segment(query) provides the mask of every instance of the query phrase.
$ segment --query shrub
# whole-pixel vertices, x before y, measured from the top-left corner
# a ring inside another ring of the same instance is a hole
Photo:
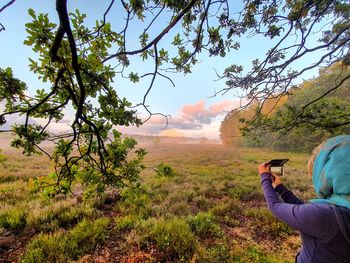
[[[190,208],[186,201],[180,201],[179,202],[171,203],[169,207],[168,208],[169,213],[171,213],[175,215],[184,216],[186,216],[190,214]]]
[[[195,197],[194,197],[192,201],[195,203],[198,208],[202,210],[206,210],[210,208],[212,205],[212,204],[211,200],[208,199],[203,196],[197,196]]]
[[[294,258],[292,261],[291,259],[293,258],[288,259],[284,254],[281,258],[281,256],[277,254],[262,248],[259,245],[255,244],[239,244],[239,246],[236,242],[231,248],[230,255],[231,256],[228,262],[247,263],[245,262],[258,263],[290,263],[294,262]]]
[[[90,222],[84,219],[74,228],[69,232],[67,239],[67,243],[66,247],[65,252],[69,257],[74,259],[84,254],[88,251],[90,251],[95,248],[97,244],[103,242],[107,235],[107,227],[109,223],[109,219],[105,218],[100,218],[92,222]]]
[[[204,188],[203,194],[206,198],[217,199],[221,198],[223,194],[220,190],[216,189],[216,187],[209,185],[209,187],[205,189]]]
[[[254,219],[254,222],[252,224],[257,231],[265,233],[270,235],[274,237],[277,237],[286,235],[290,235],[293,231],[288,225],[282,222],[272,215],[272,214],[268,209],[264,208],[251,208],[246,211],[246,216]]]
[[[216,216],[222,216],[229,215],[236,216],[241,214],[242,212],[241,208],[238,203],[228,200],[228,201],[221,203],[217,205],[211,209],[212,213]]]
[[[68,259],[64,253],[64,242],[60,241],[64,239],[64,235],[61,231],[52,235],[39,234],[29,245],[26,253],[22,260],[22,263],[35,263],[56,262],[63,262]]]
[[[95,210],[91,207],[86,205],[77,205],[76,201],[72,199],[68,200],[62,200],[50,205],[46,205],[45,207],[40,207],[40,205],[36,204],[30,208],[27,219],[28,225],[32,226],[39,230],[51,230],[60,227],[75,224],[81,220],[85,217],[91,217],[96,214]]]
[[[17,206],[22,202],[29,199],[27,197],[31,197],[29,192],[28,191],[27,187],[27,183],[21,180],[18,180],[18,178],[16,178],[12,181],[4,183],[0,183],[0,199],[2,202],[6,202],[6,204],[13,206]]]
[[[194,232],[195,233],[202,238],[205,238],[210,236],[213,237],[219,237],[223,234],[220,227],[214,222],[214,215],[211,213],[201,212],[196,215],[192,217],[189,218],[189,221],[191,228]]]
[[[28,249],[22,260],[23,263],[66,262],[74,260],[95,248],[97,244],[103,242],[106,236],[107,232],[106,230],[109,223],[109,220],[105,218],[101,218],[91,222],[83,219],[76,227],[66,234],[62,231],[52,234],[40,234],[29,244]]]
[[[145,244],[154,244],[158,250],[164,253],[164,260],[168,259],[179,260],[185,260],[189,259],[193,255],[195,248],[194,244],[195,240],[194,236],[189,226],[185,220],[177,217],[169,219],[162,218],[158,219],[151,219],[145,222],[140,229],[141,235],[141,242]]]
[[[24,228],[26,225],[26,219],[27,211],[24,207],[20,205],[21,206],[8,207],[6,206],[1,208],[0,213],[0,227],[3,228],[14,230],[18,230]]]
[[[228,202],[221,203],[217,205],[210,210],[220,223],[223,223],[231,227],[235,227],[236,226],[240,223],[238,219],[238,216],[242,214],[242,211],[239,205],[235,202],[231,201],[226,201]]]
[[[258,162],[257,158],[254,156],[249,156],[245,158],[248,163],[252,163],[257,164]]]
[[[115,218],[115,229],[119,231],[119,230],[123,230],[130,229],[134,227],[138,219],[139,218],[135,215],[125,215],[127,216],[123,216]]]
[[[219,245],[215,245],[207,249],[206,250],[204,254],[200,260],[200,262],[205,263],[216,263],[229,262],[233,262],[231,256],[231,254],[229,250],[227,245],[221,244],[217,244]]]
[[[141,188],[125,188],[121,193],[121,201],[119,207],[119,208],[123,213],[136,214],[143,218],[143,219],[147,219],[151,213],[150,202],[149,196],[145,190]]]
[[[59,222],[59,226],[64,226],[77,223],[78,222],[84,218],[88,217],[92,217],[98,214],[95,209],[91,208],[93,207],[87,206],[82,205],[80,206],[74,206],[60,214],[57,215],[57,219]]]
[[[261,200],[263,197],[261,193],[260,192],[256,192],[256,188],[255,186],[241,185],[234,188],[232,188],[228,190],[228,194],[233,198],[237,200],[245,201],[249,201],[257,199],[257,200]]]
[[[251,246],[246,249],[244,257],[244,262],[248,262],[267,263],[273,263],[286,262],[279,259],[278,259],[273,256],[271,256],[264,252],[259,248],[254,246]]]
[[[154,169],[157,175],[157,176],[162,177],[173,177],[175,175],[175,171],[171,166],[164,163],[161,163]]]

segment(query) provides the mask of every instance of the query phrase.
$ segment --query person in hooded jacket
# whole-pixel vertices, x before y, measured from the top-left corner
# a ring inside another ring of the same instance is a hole
[[[260,164],[258,168],[265,197],[267,204],[273,215],[301,233],[302,247],[295,260],[298,263],[350,263],[350,135],[342,135],[327,140],[314,150],[313,154],[309,161],[309,173],[312,178],[314,188],[318,198],[305,203],[297,197],[281,183],[281,179],[276,175],[270,173],[270,166],[266,163]]]

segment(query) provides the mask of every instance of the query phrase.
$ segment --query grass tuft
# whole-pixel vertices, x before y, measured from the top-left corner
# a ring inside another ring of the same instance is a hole
[[[83,219],[77,226],[67,233],[62,231],[51,234],[39,234],[29,245],[26,253],[22,259],[22,263],[33,263],[56,262],[67,262],[78,259],[79,257],[92,250],[96,247],[96,245],[103,242],[107,235],[107,227],[109,223],[109,220],[105,218],[101,218],[91,222]]]
[[[214,237],[219,237],[223,235],[223,233],[220,227],[220,226],[215,223],[215,218],[213,214],[208,212],[201,212],[194,216],[189,218],[189,223],[191,227],[191,228],[194,232],[196,234],[201,238]]]
[[[251,208],[245,211],[245,213],[247,217],[253,219],[252,225],[257,232],[264,233],[276,238],[279,237],[283,237],[292,234],[293,230],[286,224],[279,220],[275,217],[272,214],[267,208]]]
[[[190,228],[190,227],[184,219],[177,217],[172,218],[168,219],[163,218],[147,220],[140,228],[141,243],[148,245],[154,244],[158,250],[164,254],[163,259],[165,260],[170,259],[179,261],[185,261],[191,258],[195,250],[195,238]]]

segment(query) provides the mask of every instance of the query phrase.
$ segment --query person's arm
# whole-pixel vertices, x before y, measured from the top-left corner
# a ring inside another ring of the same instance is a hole
[[[288,189],[283,185],[280,177],[275,174],[271,173],[272,185],[274,189],[280,196],[284,202],[292,204],[304,204],[304,202],[298,198]],[[259,174],[266,172],[268,170],[264,167],[260,167],[259,170]]]
[[[287,188],[281,183],[282,184],[277,185],[274,189],[280,196],[284,202],[291,204],[304,204],[304,202],[297,197]]]
[[[318,204],[289,204],[282,201],[274,190],[272,186],[271,174],[266,172],[261,174],[261,181],[263,188],[264,194],[268,207],[275,216],[286,223],[294,229],[299,231],[304,234],[324,240],[329,240],[333,237],[337,230],[337,223],[331,208],[327,206]]]

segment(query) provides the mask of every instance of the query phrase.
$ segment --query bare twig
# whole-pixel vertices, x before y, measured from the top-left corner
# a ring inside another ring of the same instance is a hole
[[[12,0],[10,1],[2,7],[0,9],[0,13],[15,2],[15,0]]]
[[[106,22],[106,17],[114,3],[115,0],[112,0],[109,5],[107,9],[104,13],[103,17],[103,21],[101,25],[98,27],[96,31],[91,34],[96,34],[96,32],[99,37],[100,31],[105,24]]]

